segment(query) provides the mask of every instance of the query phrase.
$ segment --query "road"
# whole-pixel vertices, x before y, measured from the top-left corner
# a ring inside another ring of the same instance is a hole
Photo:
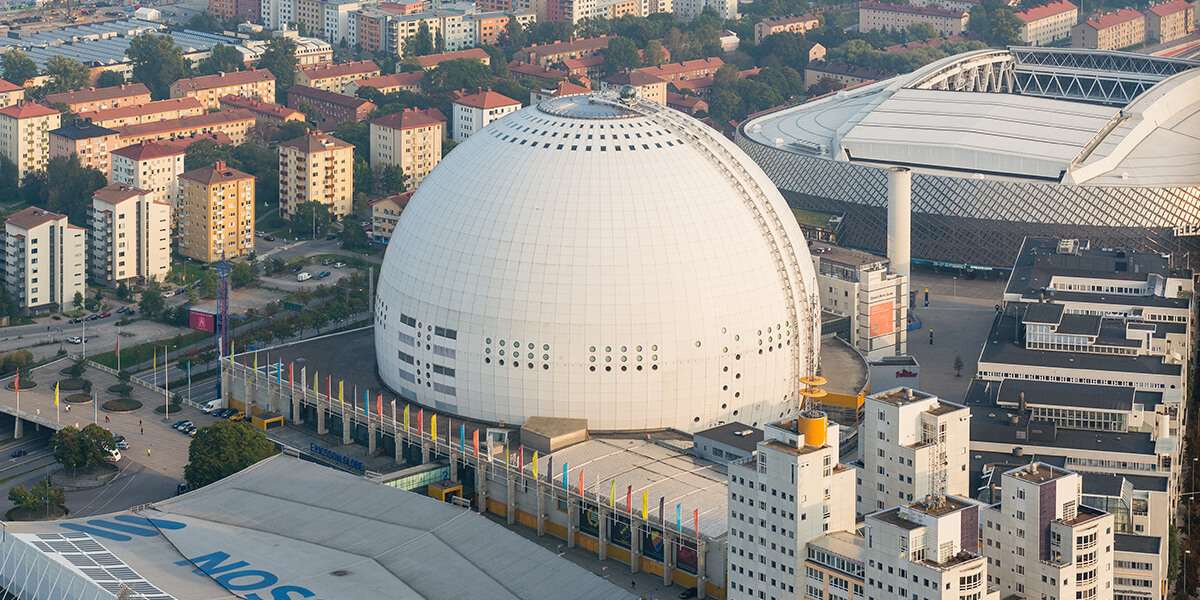
[[[112,350],[116,347],[117,334],[121,332],[121,344],[127,347],[152,340],[171,336],[186,330],[148,320],[139,320],[122,327],[117,326],[121,316],[115,314],[109,317],[79,324],[70,324],[67,319],[56,320],[46,317],[34,324],[13,326],[0,330],[0,352],[19,350],[30,350],[34,355],[35,360],[41,360],[55,355],[61,347],[75,354],[85,350],[88,355]],[[67,342],[69,337],[83,337],[86,331],[86,344],[75,345]],[[125,304],[109,301],[111,311]]]

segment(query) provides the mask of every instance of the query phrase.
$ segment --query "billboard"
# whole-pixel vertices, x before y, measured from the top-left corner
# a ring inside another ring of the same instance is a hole
[[[894,333],[895,329],[894,308],[894,300],[889,300],[877,304],[871,305],[869,309],[869,337],[874,337]]]
[[[201,311],[196,309],[189,309],[189,328],[194,330],[212,333],[215,331],[215,325],[216,317],[213,313]]]

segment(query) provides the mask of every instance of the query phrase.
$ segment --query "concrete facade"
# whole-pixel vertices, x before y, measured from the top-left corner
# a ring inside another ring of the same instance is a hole
[[[154,200],[156,193],[119,183],[112,183],[94,193],[90,209],[89,252],[89,269],[94,280],[113,288],[120,283],[142,283],[152,280],[163,281],[170,270],[171,205]]]

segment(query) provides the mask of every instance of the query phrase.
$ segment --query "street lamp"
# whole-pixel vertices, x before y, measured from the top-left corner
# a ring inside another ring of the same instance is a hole
[[[1184,551],[1183,571],[1181,584],[1184,589],[1184,598],[1190,598],[1190,595],[1188,587],[1188,578],[1187,563],[1188,557],[1191,553],[1190,549]]]

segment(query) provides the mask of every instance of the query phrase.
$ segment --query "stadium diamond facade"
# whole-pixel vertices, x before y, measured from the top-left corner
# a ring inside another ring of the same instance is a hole
[[[912,255],[915,260],[945,266],[1007,269],[1025,236],[1090,239],[1095,245],[1174,254],[1192,263],[1200,257],[1200,112],[1200,62],[1081,49],[1013,48],[1006,50],[982,50],[946,58],[909,74],[833,94],[820,99],[748,120],[739,129],[736,142],[762,167],[793,207],[842,215],[841,244],[883,253],[886,245],[888,167],[901,166],[912,168]]]

